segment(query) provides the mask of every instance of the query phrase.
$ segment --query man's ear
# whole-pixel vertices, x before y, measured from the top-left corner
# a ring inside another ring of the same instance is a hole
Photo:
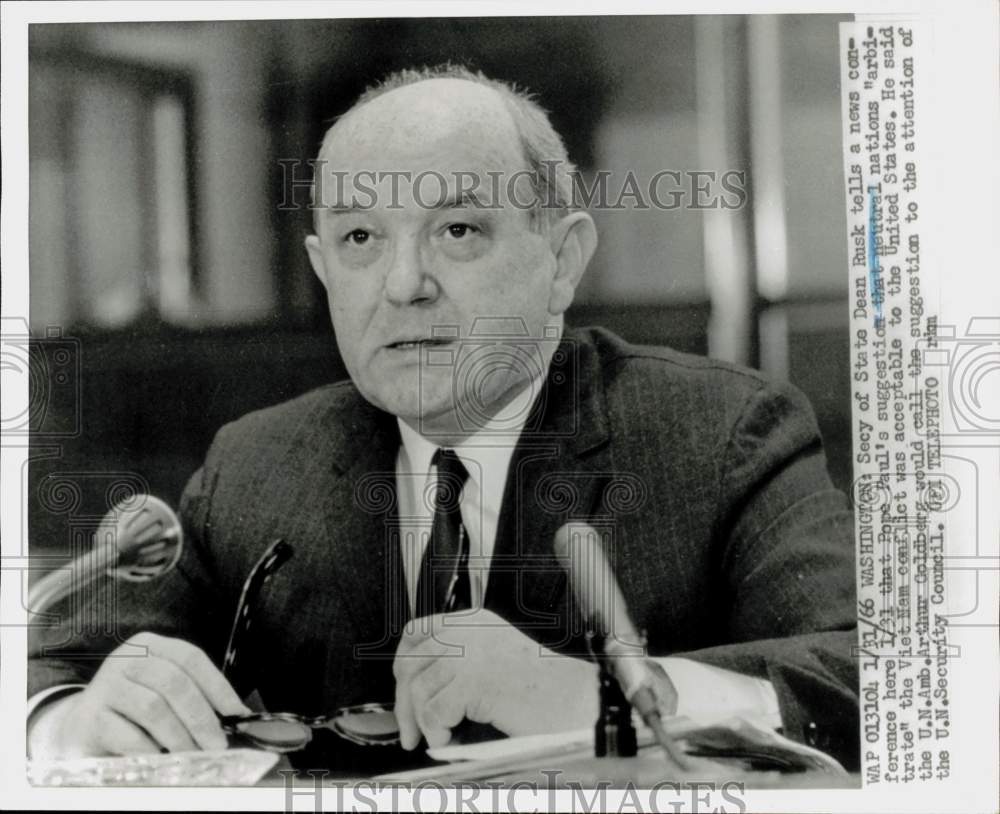
[[[578,284],[596,249],[598,240],[596,227],[588,212],[573,212],[564,217],[551,228],[550,245],[556,260],[556,270],[552,283],[548,308],[550,314],[556,316],[566,311],[571,304]]]
[[[308,254],[310,262],[315,274],[323,285],[328,290],[328,284],[326,274],[326,266],[324,261],[320,239],[315,235],[310,235],[305,238],[304,244]]]

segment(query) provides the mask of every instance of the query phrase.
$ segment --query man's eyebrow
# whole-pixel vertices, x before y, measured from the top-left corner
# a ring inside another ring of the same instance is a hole
[[[438,209],[449,209],[470,206],[474,208],[485,209],[495,208],[495,206],[487,202],[479,196],[477,192],[473,190],[463,190],[460,193],[448,196],[438,205],[433,208]]]
[[[464,190],[459,193],[449,195],[442,200],[430,202],[422,207],[427,209],[436,211],[466,207],[470,207],[478,209],[497,209],[498,205],[487,202],[475,190]],[[369,212],[376,208],[374,204],[366,204],[362,205],[353,201],[348,203],[338,203],[330,204],[320,207],[327,213],[334,216],[341,215],[346,215],[357,212]]]
[[[345,215],[357,212],[366,212],[371,211],[374,207],[370,205],[362,206],[352,202],[349,204],[332,204],[322,207],[326,213],[333,215]]]

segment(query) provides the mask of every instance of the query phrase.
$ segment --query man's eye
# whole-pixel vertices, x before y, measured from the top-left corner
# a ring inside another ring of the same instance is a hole
[[[455,223],[446,227],[446,230],[449,236],[456,239],[460,239],[465,237],[478,231],[477,228],[469,224],[459,223]]]
[[[344,237],[344,241],[353,245],[363,245],[368,241],[371,235],[367,230],[358,228],[351,231]]]

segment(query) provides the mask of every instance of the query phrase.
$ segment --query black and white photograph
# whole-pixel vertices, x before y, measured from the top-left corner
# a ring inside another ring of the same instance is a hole
[[[853,10],[564,10],[317,4],[238,8],[237,4],[23,4],[4,3],[6,56],[26,73],[4,81],[4,705],[19,806],[287,810],[755,810],[981,810],[997,789],[996,510],[991,503],[1000,452],[1000,315],[991,263],[998,110],[995,76],[960,159],[989,169],[958,214],[941,192],[954,180],[938,149],[948,137],[942,51],[943,16]],[[969,61],[996,68],[996,30],[970,52]],[[956,246],[936,224],[964,223],[974,245]],[[945,282],[953,261],[974,289]],[[990,4],[973,4],[979,21],[998,22]]]

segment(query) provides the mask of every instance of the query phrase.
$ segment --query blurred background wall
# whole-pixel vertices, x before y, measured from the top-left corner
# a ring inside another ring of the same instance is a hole
[[[87,545],[94,524],[122,488],[146,488],[174,503],[221,424],[344,375],[322,298],[301,244],[309,229],[306,159],[313,158],[324,130],[366,85],[397,67],[457,61],[535,91],[587,180],[599,169],[648,179],[659,171],[744,171],[748,196],[744,207],[595,210],[601,244],[568,318],[571,324],[602,324],[637,342],[665,344],[758,367],[805,390],[818,414],[835,480],[845,490],[850,482],[847,273],[838,93],[837,16],[795,16],[412,19],[251,22],[33,25],[30,38],[30,288],[34,386],[45,393],[36,412],[28,486],[31,543],[57,556]]]

